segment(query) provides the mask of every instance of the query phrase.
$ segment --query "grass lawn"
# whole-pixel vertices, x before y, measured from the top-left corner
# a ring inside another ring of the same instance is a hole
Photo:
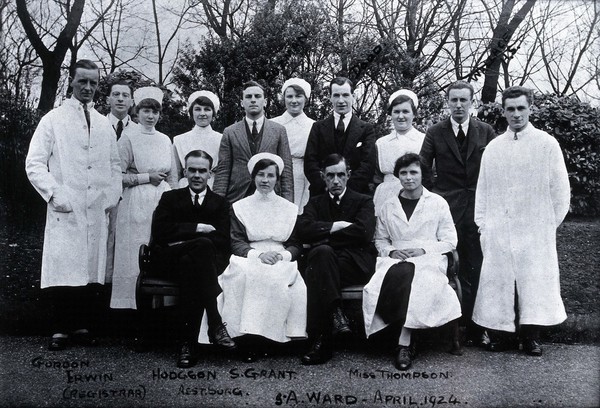
[[[12,219],[0,214],[0,311],[0,334],[47,334],[47,324],[49,313],[42,292],[39,288],[43,235],[43,217],[32,215],[30,219]],[[600,292],[600,252],[598,248],[600,241],[600,219],[568,219],[559,227],[557,237],[561,277],[562,294],[569,319],[564,324],[551,330],[548,335],[550,341],[573,342],[600,341],[600,303],[597,299]]]

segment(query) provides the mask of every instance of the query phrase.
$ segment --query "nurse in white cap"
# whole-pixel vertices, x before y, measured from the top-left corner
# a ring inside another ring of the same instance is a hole
[[[312,125],[315,121],[307,116],[303,111],[305,104],[309,97],[311,92],[311,85],[306,81],[299,78],[291,78],[284,82],[282,89],[282,94],[286,107],[286,111],[282,115],[272,119],[273,121],[282,125],[286,128],[292,159],[292,167],[294,182],[294,202],[298,207],[298,213],[301,214],[305,205],[308,202],[309,194],[308,188],[310,184],[304,174],[304,155],[308,138]]]
[[[407,153],[415,153],[419,154],[425,135],[413,127],[413,121],[417,114],[417,109],[419,102],[416,93],[406,89],[401,89],[390,95],[388,106],[388,113],[391,117],[393,128],[392,132],[376,141],[377,159],[377,170],[383,177],[383,182],[377,186],[374,196],[375,215],[379,214],[379,210],[385,201],[391,197],[397,197],[402,187],[399,179],[394,176],[394,165],[397,159]]]
[[[192,93],[189,97],[187,103],[189,116],[194,121],[195,125],[192,130],[174,137],[173,142],[173,150],[176,161],[178,178],[180,187],[187,187],[187,179],[183,174],[183,170],[185,166],[185,157],[191,150],[202,150],[210,154],[213,159],[213,169],[215,169],[218,163],[218,155],[222,134],[213,130],[211,124],[214,117],[218,112],[220,107],[220,101],[217,95],[212,92],[205,90],[201,90]],[[210,178],[208,184],[212,188],[214,178]]]
[[[125,129],[117,143],[121,160],[121,168],[123,175],[123,192],[118,211],[115,236],[115,251],[112,296],[110,304],[111,308],[128,309],[136,309],[135,292],[137,278],[139,274],[138,255],[140,245],[149,243],[151,222],[153,213],[163,192],[177,187],[176,167],[172,152],[172,144],[168,136],[155,130],[155,126],[160,116],[162,105],[163,91],[156,87],[144,87],[134,91],[134,98],[137,103],[135,108],[140,126]]]

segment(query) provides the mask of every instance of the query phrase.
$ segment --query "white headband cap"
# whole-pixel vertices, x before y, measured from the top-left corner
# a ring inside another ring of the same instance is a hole
[[[220,101],[217,95],[210,91],[204,90],[199,90],[201,91],[196,91],[191,94],[188,99],[187,104],[188,108],[200,97],[205,97],[209,99],[212,103],[214,107],[215,114],[219,112],[220,106]]]
[[[282,159],[280,156],[270,153],[266,152],[262,152],[252,156],[248,162],[247,167],[250,174],[252,174],[254,168],[258,162],[263,159],[269,159],[273,161],[277,164],[280,177],[284,168],[284,164]]]
[[[162,90],[157,87],[150,86],[148,87],[143,87],[135,90],[133,96],[136,103],[138,103],[145,99],[152,99],[158,102],[162,107],[162,100],[164,95]]]
[[[285,94],[286,89],[291,85],[296,85],[300,87],[304,91],[306,98],[309,98],[311,93],[311,85],[306,81],[300,78],[291,78],[287,80],[283,83],[282,90],[282,94]]]
[[[407,96],[412,100],[415,107],[416,108],[418,108],[419,101],[417,95],[412,91],[405,89],[400,89],[392,94],[389,99],[388,104],[389,105],[391,105],[394,100],[399,96],[403,95]]]

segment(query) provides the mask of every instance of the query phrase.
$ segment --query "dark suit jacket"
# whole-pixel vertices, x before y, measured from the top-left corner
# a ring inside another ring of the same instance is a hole
[[[252,156],[244,121],[243,119],[226,128],[223,133],[219,151],[219,161],[215,173],[213,188],[214,192],[225,197],[231,204],[245,197],[249,187],[252,181],[246,165]],[[291,155],[285,127],[265,118],[261,143],[257,152],[267,152],[275,154],[281,157],[284,163],[284,168],[275,191],[290,202],[294,202],[294,195],[292,165]]]
[[[375,227],[374,205],[371,197],[366,195],[355,192],[347,188],[345,193],[340,202],[337,214],[332,211],[329,194],[323,194],[311,198],[305,207],[303,214],[298,217],[296,228],[296,234],[298,241],[314,246],[322,244],[330,245],[335,251],[347,251],[356,263],[369,276],[373,274],[377,252],[373,242]],[[350,221],[352,225],[336,232],[330,233],[334,221]]]
[[[481,158],[484,150],[487,145],[496,135],[492,127],[474,118],[470,119],[467,136],[467,158],[465,163],[462,159],[451,124],[450,118],[434,125],[427,130],[420,154],[431,168],[435,160],[436,175],[432,190],[446,199],[449,204],[455,225],[464,221],[473,222],[475,192],[479,173]]]
[[[202,237],[210,239],[216,248],[219,267],[226,266],[230,253],[230,204],[222,197],[214,193],[207,186],[207,192],[199,211],[195,210],[192,202],[189,187],[164,192],[154,213],[151,231],[152,238],[151,247],[162,246],[167,246],[176,242],[186,241]],[[216,230],[209,233],[196,233],[196,227],[198,223],[211,224]]]
[[[351,176],[348,182],[348,187],[360,193],[368,193],[368,184],[374,175],[376,158],[375,151],[375,131],[372,125],[359,119],[353,114],[349,125],[346,131],[346,142],[341,152],[336,149],[334,131],[334,118],[333,114],[325,119],[314,123],[309,134],[304,160],[304,168],[305,174],[310,183],[309,189],[312,196],[325,193],[325,184],[320,175],[321,162],[329,155],[333,153],[339,153],[344,157],[352,172]]]

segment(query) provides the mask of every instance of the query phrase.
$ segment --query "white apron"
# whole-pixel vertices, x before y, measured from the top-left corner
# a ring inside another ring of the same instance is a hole
[[[376,141],[377,157],[377,162],[379,170],[384,176],[383,183],[379,184],[376,189],[373,198],[376,216],[384,202],[391,197],[397,197],[402,187],[398,178],[393,175],[396,160],[403,155],[409,153],[414,153],[419,154],[425,135],[414,128],[410,128],[412,129],[404,135],[397,134],[395,130],[388,135],[381,138]]]
[[[227,332],[233,337],[248,334],[259,335],[278,342],[286,342],[296,338],[306,337],[306,286],[297,268],[296,262],[280,261],[273,265],[264,264],[256,257],[243,257],[231,255],[229,267],[219,276],[219,283],[223,291],[217,298],[217,305],[223,321],[227,323]],[[233,207],[236,216],[245,227],[251,247],[258,253],[269,251],[284,251],[283,243],[290,237],[297,217],[297,206],[272,193],[267,201],[261,200],[261,193],[256,193],[235,203]],[[203,343],[209,342],[206,333],[207,326],[203,320],[199,341]]]
[[[197,125],[190,131],[173,138],[173,151],[178,164],[177,168],[183,170],[185,167],[185,157],[191,150],[202,150],[209,154],[213,159],[212,170],[215,170],[219,160],[219,150],[222,134],[214,131],[209,124],[206,128],[201,128]],[[180,174],[178,184],[180,188],[188,186],[188,182],[186,177]],[[212,189],[214,177],[211,177],[208,181],[208,186]]]
[[[140,244],[148,244],[151,233],[151,223],[153,213],[163,192],[170,189],[169,184],[164,180],[157,186],[147,183],[128,187],[124,189],[123,196],[118,208],[115,245],[115,254],[112,295],[110,306],[114,308],[125,308],[136,309],[135,294],[136,283],[139,272],[138,256]],[[171,144],[169,138],[160,133],[146,134],[139,132],[132,132],[122,137],[129,137],[133,153],[135,166],[139,173],[163,172],[168,174],[171,170]]]

